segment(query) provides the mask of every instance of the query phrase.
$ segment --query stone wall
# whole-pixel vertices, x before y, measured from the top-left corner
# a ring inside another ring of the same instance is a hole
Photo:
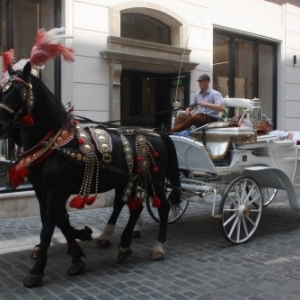
[[[34,216],[39,215],[39,206],[34,191],[28,191],[26,192],[20,192],[5,194],[0,194],[0,219],[7,219],[25,217]],[[86,206],[85,210],[86,209],[98,208],[112,206],[113,202],[114,192],[112,191],[106,193],[99,195],[94,203],[90,206]],[[69,211],[75,210],[76,209],[71,209],[68,204],[66,206]],[[69,201],[72,197],[69,198],[68,203]]]

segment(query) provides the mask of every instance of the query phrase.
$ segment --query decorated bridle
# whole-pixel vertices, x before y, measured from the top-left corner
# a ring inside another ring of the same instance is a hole
[[[53,59],[57,56],[62,55],[64,60],[68,62],[74,62],[74,49],[65,45],[62,45],[59,41],[62,39],[71,38],[67,35],[62,35],[66,29],[62,27],[60,28],[54,28],[48,31],[42,28],[38,30],[33,48],[32,48],[30,56],[28,60],[22,59],[26,62],[29,61],[32,67],[42,67],[51,59]],[[6,92],[11,86],[14,81],[21,83],[25,88],[21,90],[21,96],[24,102],[26,101],[27,109],[27,114],[21,118],[21,123],[28,125],[33,125],[34,122],[31,113],[34,103],[34,98],[31,83],[25,81],[16,75],[11,76],[6,82],[6,78],[10,66],[16,71],[21,70],[16,67],[18,63],[14,64],[14,50],[11,49],[1,54],[3,61],[3,67],[2,69],[4,84],[2,80],[3,92]],[[23,111],[23,108],[17,112],[8,106],[0,103],[0,108],[4,110],[10,114],[14,115],[13,123],[18,120]]]
[[[2,89],[4,93],[9,90],[12,85],[14,81],[18,82],[24,86],[24,87],[21,91],[21,97],[24,103],[26,100],[27,108],[27,114],[25,115],[21,118],[21,122],[26,125],[33,125],[34,122],[31,113],[35,102],[31,83],[25,81],[16,75],[14,75],[10,77],[8,82],[4,85]],[[23,107],[18,111],[17,112],[8,106],[2,103],[0,103],[0,109],[4,110],[10,114],[14,115],[13,122],[12,120],[13,123],[17,121],[22,113],[24,108]]]

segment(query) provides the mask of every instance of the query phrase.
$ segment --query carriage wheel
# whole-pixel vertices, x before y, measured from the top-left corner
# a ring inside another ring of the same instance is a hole
[[[267,188],[263,187],[265,188],[261,188],[261,190],[263,198],[263,207],[267,207],[274,199],[277,193],[278,189],[274,188]],[[258,205],[254,202],[253,204],[256,206]]]
[[[169,196],[172,190],[171,188],[166,188],[165,193],[166,197],[169,202],[171,207],[170,210],[168,218],[168,224],[171,224],[175,222],[180,219],[186,210],[188,206],[189,202],[185,200],[181,200],[181,202],[177,205],[172,204],[169,200]],[[146,201],[147,209],[150,215],[156,222],[160,222],[160,220],[157,208],[152,207],[152,198],[149,194]],[[180,171],[180,177],[183,178],[185,177],[184,173]]]
[[[278,189],[274,188],[262,188],[261,191],[262,191],[263,199],[263,207],[265,207],[269,205],[274,199],[277,193]]]
[[[220,205],[219,212],[221,216],[220,223],[221,229],[223,234],[227,240],[235,244],[241,244],[249,240],[257,229],[261,218],[263,205],[263,197],[259,186],[254,179],[247,177],[239,177],[232,181],[227,188],[222,198]]]

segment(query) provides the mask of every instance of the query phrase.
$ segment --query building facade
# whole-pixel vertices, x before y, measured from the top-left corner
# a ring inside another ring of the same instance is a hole
[[[64,104],[71,102],[75,107],[75,114],[97,121],[114,121],[126,125],[138,125],[148,127],[170,126],[173,101],[179,101],[183,107],[188,105],[192,95],[198,90],[197,77],[204,72],[211,76],[211,86],[220,91],[223,96],[261,99],[262,109],[273,121],[278,129],[299,131],[300,119],[298,112],[300,108],[300,2],[296,0],[152,0],[144,1],[104,0],[0,0],[1,27],[0,38],[0,50],[4,51],[14,47],[17,59],[29,56],[37,29],[42,27],[48,30],[54,27],[65,26],[67,34],[73,37],[66,42],[75,49],[75,63],[69,64],[58,59],[48,64],[40,73],[42,79]]]

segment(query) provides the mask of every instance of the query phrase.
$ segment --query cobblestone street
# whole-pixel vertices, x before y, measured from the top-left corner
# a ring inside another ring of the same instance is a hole
[[[63,299],[67,300],[84,299],[107,299],[178,299],[219,300],[250,299],[254,300],[271,299],[300,299],[300,212],[290,209],[285,191],[280,191],[272,204],[265,208],[259,228],[251,240],[247,243],[236,246],[231,245],[223,236],[219,226],[219,220],[211,217],[211,203],[191,203],[182,218],[177,222],[169,226],[165,260],[158,262],[148,261],[148,255],[154,244],[158,229],[158,224],[152,220],[147,211],[143,210],[142,238],[133,240],[133,254],[123,263],[117,262],[117,247],[122,229],[127,219],[127,210],[125,209],[118,222],[116,231],[112,239],[113,246],[108,249],[98,249],[95,240],[106,223],[111,212],[111,208],[85,210],[70,213],[71,223],[78,228],[88,225],[94,230],[93,241],[80,243],[87,256],[85,261],[87,265],[85,274],[75,277],[70,277],[66,273],[71,261],[67,253],[67,246],[60,232],[56,230],[49,251],[43,286],[33,289],[27,289],[23,287],[22,281],[33,264],[30,256],[33,246],[39,242],[40,217],[4,220],[0,220],[0,299],[10,300],[17,299],[38,300]]]

